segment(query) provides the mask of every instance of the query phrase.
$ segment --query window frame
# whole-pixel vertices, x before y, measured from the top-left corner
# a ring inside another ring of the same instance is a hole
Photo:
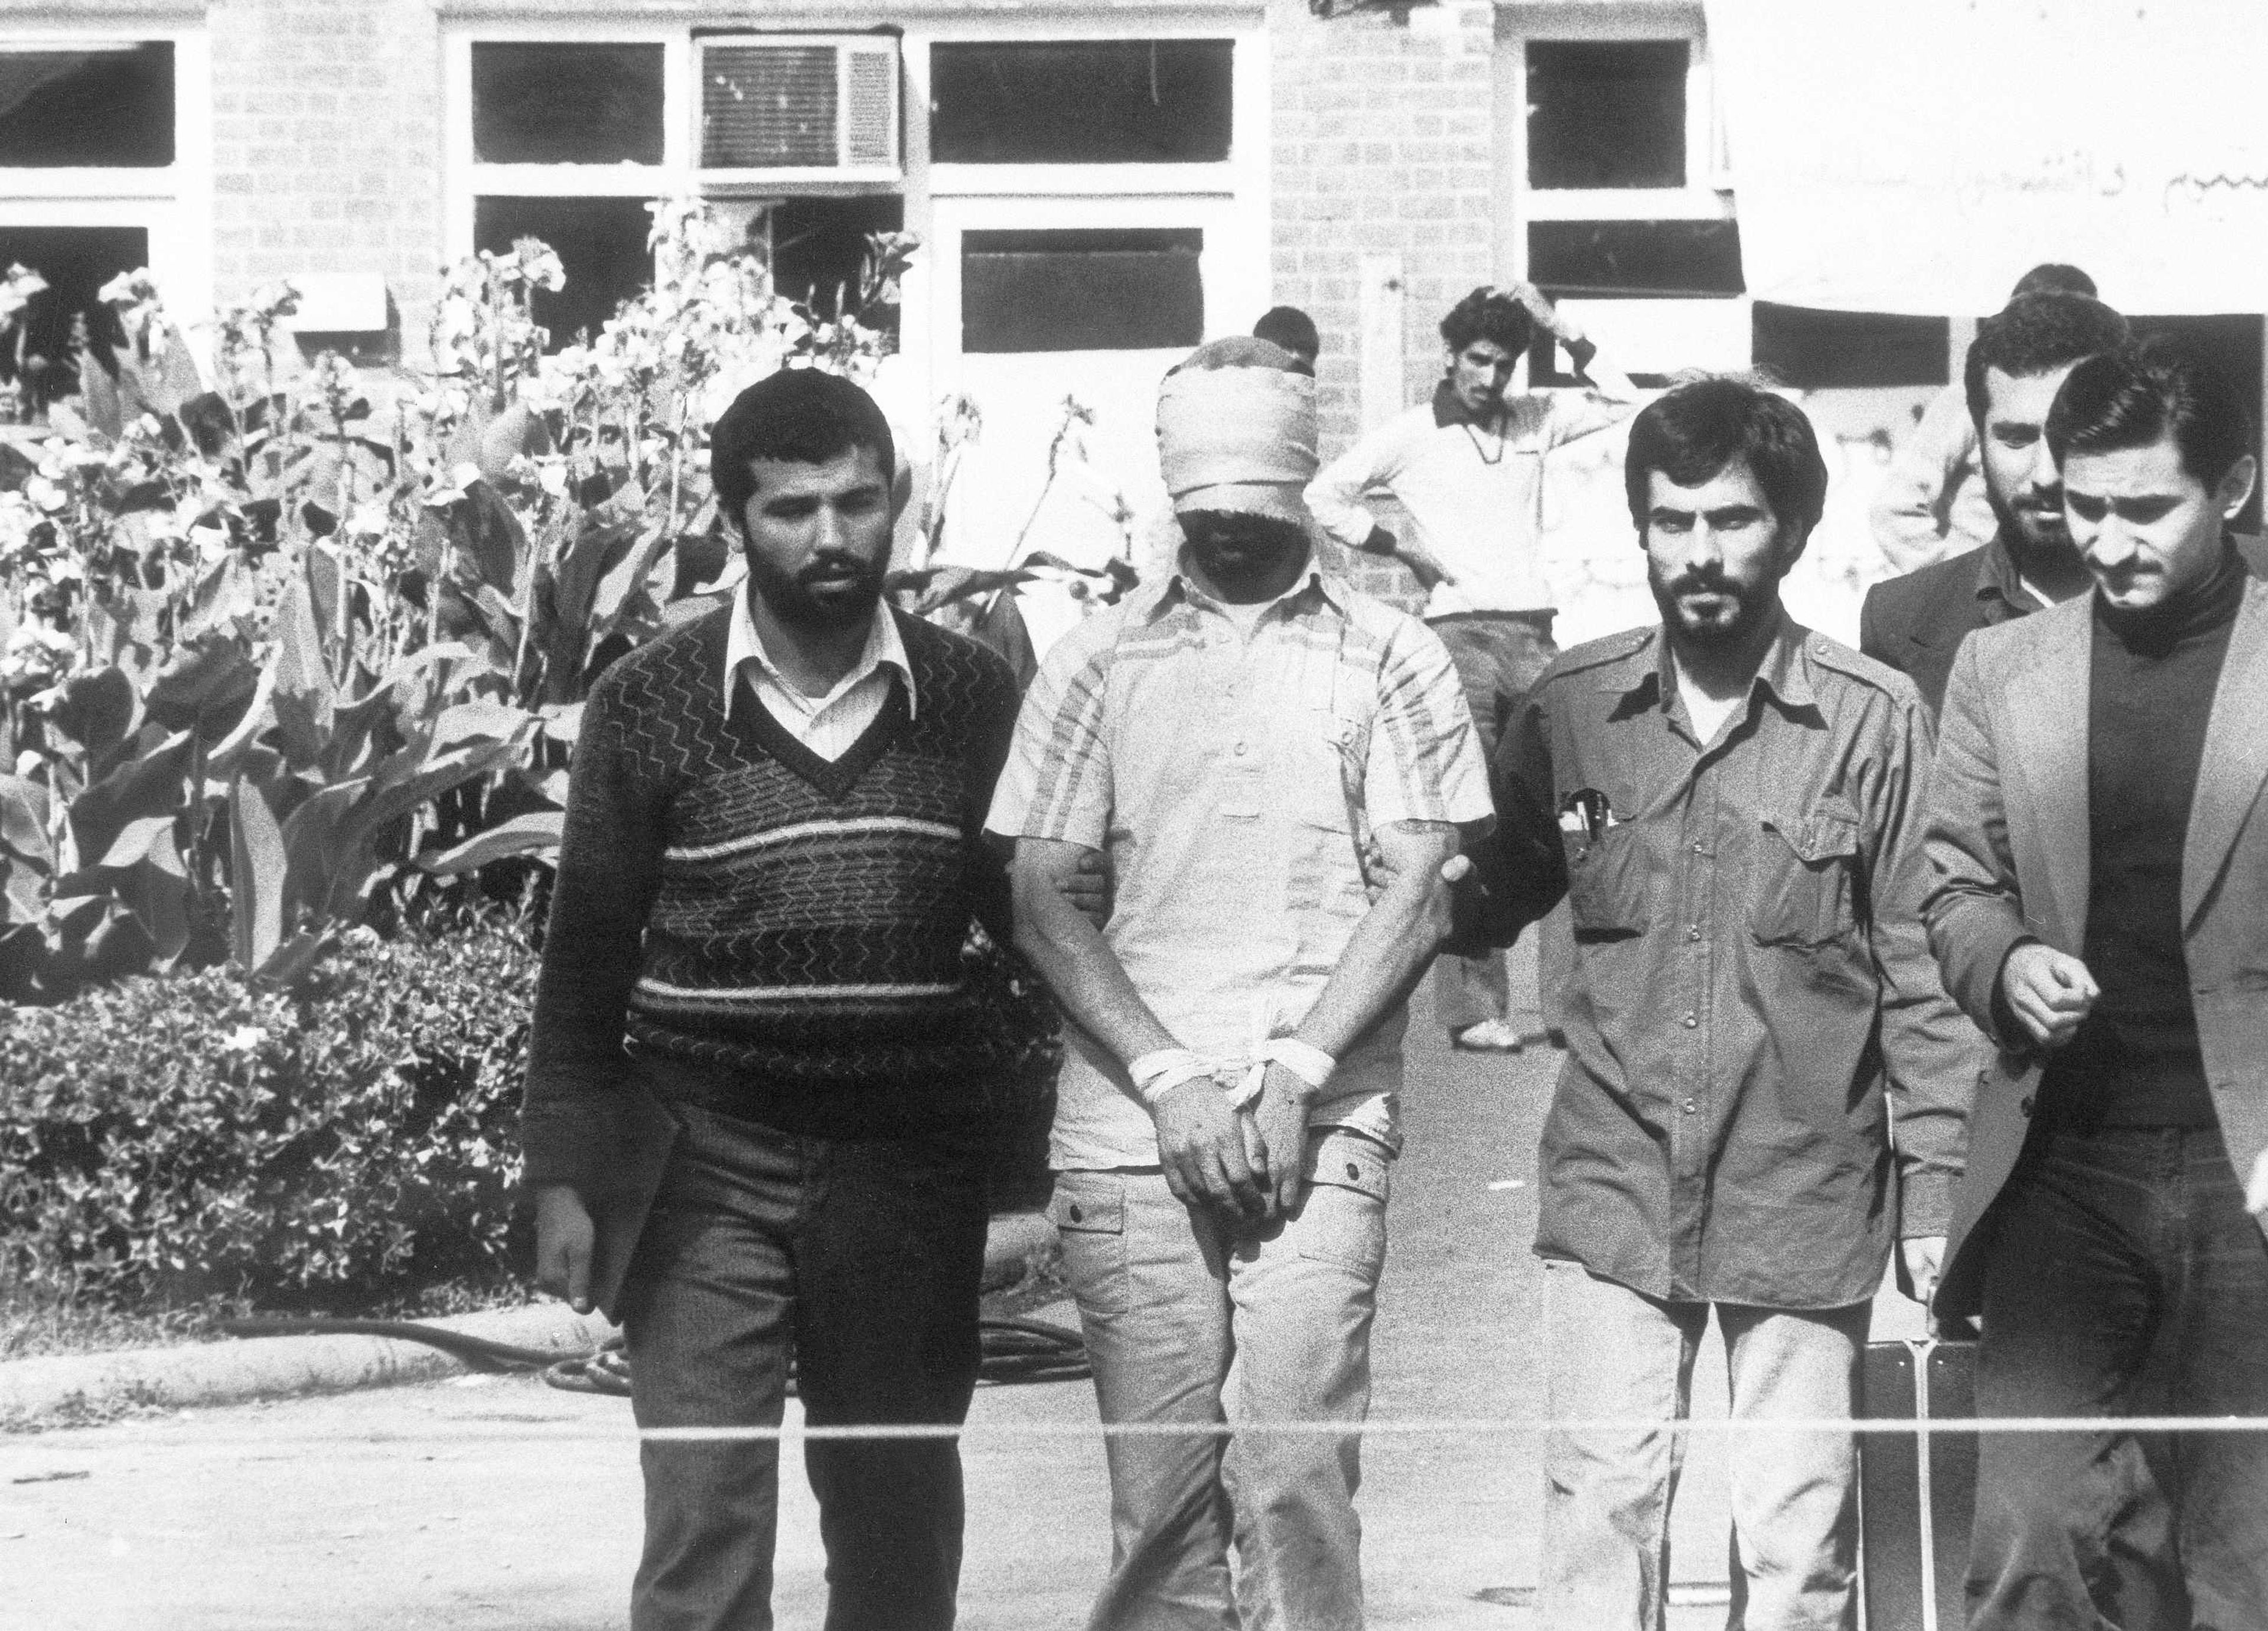
[[[148,263],[171,314],[200,354],[209,343],[210,326],[202,321],[213,302],[212,94],[209,40],[202,19],[145,14],[116,18],[36,18],[11,22],[0,34],[0,46],[11,49],[58,50],[124,43],[164,42],[173,48],[174,157],[169,166],[0,166],[0,227],[136,227],[148,234]]]
[[[1494,108],[1498,145],[1495,189],[1496,262],[1501,278],[1523,281],[1529,277],[1528,227],[1538,221],[1738,220],[1705,11],[1701,1],[1536,0],[1497,6]],[[1528,186],[1527,46],[1530,41],[1604,44],[1683,41],[1689,51],[1685,86],[1686,185],[1673,188],[1545,188]],[[1602,334],[1618,365],[1644,372],[1649,352],[1683,352],[1718,366],[1748,365],[1750,300],[1746,294],[1702,297],[1632,294],[1568,297],[1571,314]]]
[[[443,248],[452,262],[473,253],[475,197],[700,196],[743,204],[777,196],[894,195],[903,199],[905,228],[924,244],[902,285],[900,358],[922,397],[955,373],[960,355],[959,231],[1070,224],[1202,228],[1206,233],[1204,258],[1208,334],[1247,304],[1256,315],[1270,296],[1270,166],[1269,42],[1263,0],[1184,0],[1184,4],[1099,14],[1038,5],[1006,11],[921,7],[899,33],[902,171],[895,181],[784,179],[777,188],[741,184],[704,187],[698,162],[694,33],[841,33],[799,9],[767,27],[721,7],[715,14],[679,7],[644,19],[534,7],[525,15],[443,17]],[[1225,161],[1201,164],[933,165],[929,155],[930,46],[934,42],[1227,38],[1233,42],[1231,152]],[[472,151],[471,47],[474,42],[661,44],[664,48],[664,161],[657,166],[476,164]]]
[[[695,191],[694,110],[697,108],[690,28],[687,25],[585,17],[535,17],[447,25],[443,31],[444,252],[450,264],[472,255],[475,241],[475,200],[481,196],[667,198]],[[475,160],[473,144],[472,48],[476,43],[661,46],[663,52],[662,160],[653,166],[626,162],[599,164],[490,163]]]

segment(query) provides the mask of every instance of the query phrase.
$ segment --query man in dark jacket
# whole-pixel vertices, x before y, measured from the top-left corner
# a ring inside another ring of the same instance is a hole
[[[2257,971],[2267,964],[2268,587],[2250,576],[2227,528],[2254,487],[2257,446],[2241,393],[2201,360],[2145,349],[2091,359],[2072,372],[2048,418],[2074,536],[2097,585],[2093,594],[1967,642],[1947,690],[1926,844],[1936,883],[1924,909],[1948,991],[2002,1050],[1975,1097],[1963,1178],[1953,1208],[1940,1312],[1984,1317],[1975,1397],[1980,1417],[2103,1417],[2100,1432],[1989,1433],[1982,1438],[1969,1590],[1971,1631],[2073,1626],[2235,1627],[2268,1625],[2268,1560],[2259,1517],[2268,1503],[2268,1443],[2257,1432],[2138,1435],[2119,1416],[2259,1417],[2268,1407],[2268,1038]],[[2146,1457],[2158,1495],[2135,1476],[2136,1449]]]
[[[2019,297],[1982,325],[1968,353],[1963,380],[1970,413],[1977,425],[1984,490],[1999,528],[1990,543],[1870,588],[1861,612],[1860,650],[1910,676],[1933,712],[1940,706],[1956,651],[1970,631],[2006,622],[2088,590],[2092,582],[2065,528],[2060,480],[2043,439],[2045,414],[2066,375],[2084,358],[2117,347],[2127,335],[2124,319],[2101,302],[2075,294],[2049,292]]]

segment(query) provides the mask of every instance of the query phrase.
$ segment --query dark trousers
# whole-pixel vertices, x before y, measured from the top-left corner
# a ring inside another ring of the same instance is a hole
[[[771,1426],[780,1423],[790,1354],[808,1424],[961,1423],[971,1399],[979,1356],[977,1305],[987,1216],[979,1140],[838,1140],[799,1136],[680,1104],[683,1132],[637,1249],[625,1319],[639,1427]],[[826,1631],[943,1631],[954,1623],[963,1518],[961,1462],[954,1440],[809,1441],[804,1460],[819,1505],[829,1591]],[[777,1510],[777,1443],[770,1441],[646,1442],[641,1450],[645,1491],[645,1546],[632,1592],[633,1631],[769,1631]]]
[[[1984,1280],[1977,1401],[1980,1417],[2268,1414],[2268,1244],[2242,1205],[2241,1188],[2217,1129],[2113,1128],[2082,1133],[2039,1129],[1997,1206]],[[2268,1625],[2268,1436],[2257,1432],[2138,1435],[2103,1433],[1984,1435],[1968,1587],[1971,1631],[2043,1627],[2253,1631]]]

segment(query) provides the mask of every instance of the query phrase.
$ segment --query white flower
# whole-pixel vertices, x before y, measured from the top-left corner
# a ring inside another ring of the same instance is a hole
[[[239,1025],[221,1042],[223,1052],[249,1053],[256,1050],[267,1041],[268,1034],[263,1028],[254,1025]]]
[[[68,494],[45,474],[33,474],[26,479],[23,491],[33,504],[51,514],[64,508],[69,502]]]

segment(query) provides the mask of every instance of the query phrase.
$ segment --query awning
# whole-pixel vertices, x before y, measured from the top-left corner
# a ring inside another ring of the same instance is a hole
[[[2108,301],[2129,312],[2169,314],[2268,311],[2268,6],[2260,0],[1706,0],[1711,54],[1725,115],[1747,286],[1756,299],[1839,309],[1958,315],[1997,311],[2019,275],[2041,262],[2071,262],[2093,275]]]

